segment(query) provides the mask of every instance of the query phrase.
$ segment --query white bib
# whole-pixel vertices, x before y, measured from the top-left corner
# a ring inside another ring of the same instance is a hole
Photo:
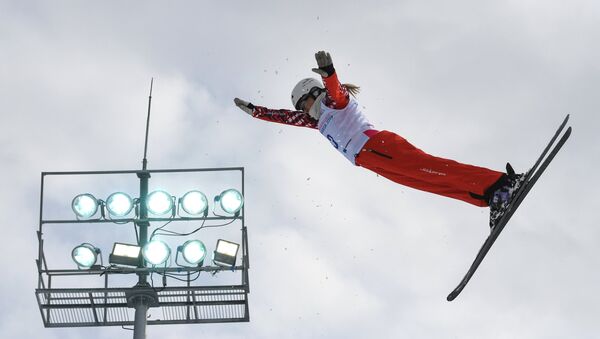
[[[320,104],[321,114],[318,123],[318,128],[321,134],[325,136],[337,150],[343,154],[348,160],[355,164],[355,157],[360,151],[369,138],[364,132],[367,130],[373,129],[373,125],[369,123],[359,107],[358,102],[351,96],[349,102],[345,108],[341,109],[333,109],[326,106],[322,100]]]

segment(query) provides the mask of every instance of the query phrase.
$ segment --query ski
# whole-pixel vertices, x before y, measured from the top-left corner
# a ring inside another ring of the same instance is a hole
[[[483,244],[471,266],[464,277],[459,284],[447,297],[447,301],[452,301],[460,294],[472,277],[492,246],[514,213],[542,174],[568,139],[573,129],[569,126],[565,132],[553,148],[552,147],[568,122],[569,116],[568,114],[532,168],[526,173],[526,177],[523,184],[516,193],[515,197],[508,207],[506,211]]]

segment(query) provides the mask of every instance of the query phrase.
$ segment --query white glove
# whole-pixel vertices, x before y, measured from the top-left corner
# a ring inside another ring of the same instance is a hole
[[[238,107],[246,113],[252,116],[253,115],[254,107],[255,107],[252,103],[242,100],[238,98],[234,98],[234,102],[237,107]]]

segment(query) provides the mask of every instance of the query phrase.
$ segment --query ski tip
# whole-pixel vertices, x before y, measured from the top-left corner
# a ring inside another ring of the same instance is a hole
[[[447,296],[447,301],[450,302],[452,301],[458,296],[459,292],[454,291]]]

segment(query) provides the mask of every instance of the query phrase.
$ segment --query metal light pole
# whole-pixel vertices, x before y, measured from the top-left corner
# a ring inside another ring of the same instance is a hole
[[[147,242],[147,231],[150,223],[147,221],[148,215],[146,201],[148,193],[148,182],[150,177],[150,173],[146,171],[146,159],[144,156],[144,167],[142,171],[137,173],[138,178],[140,178],[140,215],[138,220],[134,223],[139,229],[139,237],[138,244],[142,249]],[[128,299],[128,303],[131,303],[135,310],[134,335],[134,339],[145,339],[146,327],[147,311],[150,303],[156,303],[157,300],[149,300],[153,297],[141,293],[132,295]],[[134,289],[149,290],[150,286],[147,281],[148,272],[142,271],[138,273],[139,280]],[[143,256],[140,256],[139,268],[145,267]]]
[[[136,339],[146,339],[146,316],[148,308],[145,302],[145,298],[137,298],[135,302],[136,305],[135,308],[134,333],[133,338]]]
[[[148,220],[148,214],[146,202],[148,193],[148,185],[150,174],[147,170],[147,151],[149,127],[151,106],[153,79],[151,80],[145,138],[144,154],[142,162],[142,170],[137,175],[140,180],[140,207],[139,218],[135,223],[139,230],[139,236],[138,245],[143,249],[148,240],[147,236],[149,224]],[[135,309],[134,339],[145,339],[146,335],[146,326],[147,312],[149,305],[158,301],[156,300],[151,300],[153,296],[142,293],[138,295],[134,295],[130,297],[130,301]],[[150,286],[147,281],[148,272],[138,272],[139,280],[135,288],[142,290],[149,290]],[[139,268],[145,267],[144,256],[140,256]]]

